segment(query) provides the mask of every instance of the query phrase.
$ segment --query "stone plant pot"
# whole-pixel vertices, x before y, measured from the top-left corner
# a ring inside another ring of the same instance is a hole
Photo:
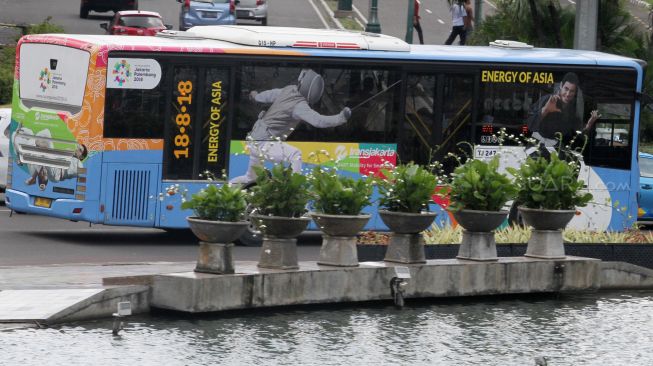
[[[457,222],[466,230],[473,232],[491,232],[494,230],[504,222],[509,212],[507,211],[493,211],[471,210],[463,209],[465,210],[455,211],[452,213]]]
[[[233,242],[241,236],[247,228],[249,222],[245,221],[233,222],[219,221],[205,220],[194,217],[186,217],[190,228],[194,235],[201,241],[211,243],[223,243],[225,244]]]
[[[250,215],[250,218],[260,230],[264,236],[279,238],[295,238],[301,234],[307,227],[311,219],[308,217],[301,217],[297,218],[277,216],[255,215]]]
[[[565,252],[562,234],[562,231],[575,215],[575,210],[554,210],[534,209],[521,206],[518,208],[525,223],[533,228],[528,244],[525,256],[546,259],[560,259],[565,258]]]
[[[258,267],[265,268],[289,270],[287,269],[298,269],[296,237],[300,235],[307,227],[311,219],[308,217],[298,217],[300,218],[258,215],[250,215],[250,220],[258,226],[263,235],[263,240]]]
[[[536,209],[519,206],[518,209],[525,223],[526,224],[536,230],[563,230],[575,215],[576,210],[554,210]]]
[[[233,256],[233,241],[237,239],[244,233],[247,228],[249,223],[247,221],[231,222],[204,220],[193,217],[188,217],[187,219],[190,228],[194,235],[200,239],[199,253],[195,271],[218,274],[233,274],[235,271]]]
[[[421,213],[413,213],[399,212],[383,210],[379,210],[379,215],[386,226],[395,233],[400,234],[416,234],[428,229],[435,219],[436,213],[429,212]]]
[[[457,258],[462,259],[480,261],[494,261],[498,260],[495,238],[494,237],[494,230],[505,221],[509,211],[460,210],[452,212],[455,219],[464,228],[462,238]]]
[[[356,243],[358,234],[364,227],[372,215],[367,214],[355,215],[331,215],[320,213],[311,213],[312,218],[323,233],[322,238],[322,244],[318,264],[347,267],[358,266],[358,256]]]
[[[334,215],[319,213],[311,213],[311,217],[321,231],[325,234],[331,236],[356,236],[364,227],[372,216],[368,214],[354,215]]]

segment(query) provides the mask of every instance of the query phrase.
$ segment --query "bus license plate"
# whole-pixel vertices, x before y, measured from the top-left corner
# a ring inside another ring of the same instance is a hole
[[[35,200],[35,206],[39,207],[50,208],[52,203],[52,199],[40,197],[36,197]]]
[[[496,147],[476,147],[475,154],[475,158],[480,159],[489,159],[496,155],[497,154],[499,149]]]

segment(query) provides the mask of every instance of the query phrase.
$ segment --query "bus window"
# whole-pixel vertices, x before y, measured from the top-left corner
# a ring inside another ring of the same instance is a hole
[[[436,84],[436,79],[434,75],[409,75],[408,79],[406,96],[405,111],[405,119],[402,125],[400,159],[408,161],[413,161],[420,164],[427,164],[431,162],[434,143],[434,99]]]
[[[598,104],[598,109],[600,117],[596,124],[586,147],[586,158],[592,165],[628,169],[630,165],[631,138],[630,105],[622,104]]]
[[[201,88],[197,83],[197,67],[174,66],[171,91],[172,96],[170,100],[171,110],[166,126],[166,132],[164,142],[165,147],[164,168],[163,179],[194,179],[194,165],[196,152],[194,148],[196,144],[197,134],[194,133],[199,121],[197,120],[200,115],[197,111],[198,105],[198,92]]]
[[[441,135],[436,137],[436,143],[437,149],[433,157],[445,165],[445,170],[452,170],[457,163],[444,160],[448,153],[453,153],[459,156],[472,155],[468,144],[459,144],[463,142],[473,141],[473,117],[472,113],[473,95],[473,77],[470,75],[445,75],[441,95],[442,110],[436,118],[436,121],[440,121]]]
[[[109,84],[106,90],[104,128],[104,138],[139,138],[158,139],[163,138],[165,105],[165,98],[162,83],[157,81],[155,85],[142,86],[145,82],[139,83],[129,83]],[[159,66],[157,60],[145,60],[151,65]]]

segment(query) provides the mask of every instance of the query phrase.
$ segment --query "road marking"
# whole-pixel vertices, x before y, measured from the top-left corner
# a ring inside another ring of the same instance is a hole
[[[425,12],[429,14],[432,14],[432,11],[428,9],[425,9]]]
[[[491,2],[487,0],[484,0],[485,3],[489,5],[496,10],[497,10],[497,6]]]
[[[572,0],[568,0],[569,3],[573,5],[577,4],[576,3],[576,2]]]
[[[321,3],[326,12],[331,18],[331,19],[336,25],[339,29],[344,29],[344,27],[340,22],[334,15],[333,11],[331,10],[329,6],[324,0],[320,0]]]
[[[368,22],[367,18],[361,13],[357,7],[352,4],[352,8],[354,11],[363,22],[363,23],[367,24]]]
[[[437,20],[440,24],[444,24],[446,23],[442,20],[438,18]]]
[[[330,29],[330,27],[323,16],[322,15],[318,8],[313,1],[314,0],[308,0],[314,9],[314,10],[322,22],[324,26],[326,29]]]

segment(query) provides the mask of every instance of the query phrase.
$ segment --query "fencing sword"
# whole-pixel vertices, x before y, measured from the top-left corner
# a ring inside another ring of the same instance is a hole
[[[349,109],[353,112],[356,109],[360,107],[371,100],[384,93],[388,90],[390,89],[401,82],[403,81],[400,79],[386,88],[377,93],[361,102],[355,106]]]

